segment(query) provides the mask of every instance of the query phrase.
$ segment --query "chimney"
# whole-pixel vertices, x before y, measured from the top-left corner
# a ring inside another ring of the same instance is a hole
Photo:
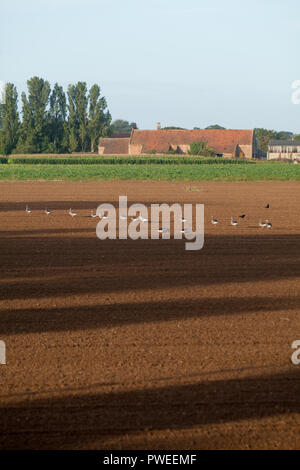
[[[161,124],[159,121],[157,124],[157,130],[161,130]]]

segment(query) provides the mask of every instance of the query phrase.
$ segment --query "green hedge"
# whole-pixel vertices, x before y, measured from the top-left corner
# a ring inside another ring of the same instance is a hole
[[[10,157],[7,163],[12,164],[24,165],[28,164],[31,165],[35,164],[40,165],[101,165],[111,165],[116,164],[131,165],[168,164],[188,165],[211,164],[255,164],[256,162],[247,160],[229,159],[220,157],[216,158],[194,157],[186,156],[188,157],[172,157],[168,156],[156,157],[146,157],[148,156],[134,157],[130,156],[126,157],[90,157],[81,156],[77,157]]]

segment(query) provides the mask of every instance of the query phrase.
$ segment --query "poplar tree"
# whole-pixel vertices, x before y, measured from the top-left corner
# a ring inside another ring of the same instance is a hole
[[[69,152],[74,152],[78,150],[79,143],[78,140],[78,122],[76,110],[75,97],[75,85],[69,85],[67,95],[68,93],[68,108],[69,112],[68,121],[69,148]]]
[[[4,91],[3,103],[1,103],[1,149],[2,153],[6,154],[10,154],[17,144],[19,132],[20,123],[18,109],[18,94],[15,85],[11,83],[6,83]]]
[[[91,152],[97,152],[97,145],[99,137],[104,136],[109,134],[110,129],[111,117],[108,111],[106,111],[107,107],[106,101],[104,97],[100,97],[100,87],[95,83],[91,88],[89,92],[89,114],[88,129],[90,141],[90,148]]]
[[[75,87],[75,99],[76,111],[78,122],[79,150],[85,152],[87,148],[88,144],[88,129],[87,131],[88,123],[87,110],[88,106],[87,87],[86,82],[78,82]]]
[[[64,92],[62,87],[57,84],[56,82],[50,96],[49,123],[49,131],[48,133],[50,141],[48,151],[52,153],[60,153],[64,152],[68,150],[66,118],[67,113],[67,109],[66,96]]]
[[[48,115],[47,106],[49,101],[50,89],[50,83],[38,77],[34,77],[27,81],[28,91],[28,99],[25,93],[22,93],[22,111],[23,117],[21,139],[17,150],[27,153],[38,153],[47,151],[49,143],[48,128]]]

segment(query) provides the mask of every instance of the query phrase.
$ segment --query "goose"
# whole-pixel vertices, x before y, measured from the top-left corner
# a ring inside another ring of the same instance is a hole
[[[97,218],[98,217],[96,213],[96,212],[91,211],[91,217],[93,218]]]
[[[27,203],[25,211],[27,212],[25,213],[31,213],[32,212],[31,209],[30,210]]]
[[[266,227],[270,229],[272,229],[272,223],[267,220],[266,223]]]
[[[238,224],[238,222],[231,217],[231,225],[233,226],[237,226]]]
[[[182,223],[187,222],[187,219],[186,218],[182,218],[181,221]]]
[[[46,208],[45,207],[45,211],[44,211],[47,216],[51,214],[51,211]]]
[[[181,229],[181,233],[190,233],[191,229],[190,228],[186,228],[182,230]]]
[[[171,231],[167,228],[161,228],[163,229],[158,229],[158,233],[168,233]]]
[[[239,216],[239,218],[244,219],[246,216],[246,214],[243,214]]]
[[[68,214],[69,212],[70,217],[71,215],[73,219],[74,216],[77,216],[77,213],[75,212],[70,208]]]
[[[270,208],[270,204],[269,203],[264,207],[266,208]]]
[[[259,226],[262,227],[266,227],[267,226],[266,222],[264,222],[260,220],[259,222]]]
[[[211,223],[214,225],[217,225],[219,222],[216,218],[212,217],[211,219]]]

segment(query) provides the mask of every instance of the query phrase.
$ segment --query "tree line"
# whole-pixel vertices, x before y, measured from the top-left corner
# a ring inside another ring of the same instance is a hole
[[[28,93],[21,93],[21,101],[22,105],[21,118],[18,108],[18,93],[16,87],[13,83],[7,83],[4,88],[4,94],[0,108],[0,153],[4,154],[19,153],[60,153],[83,152],[96,152],[99,138],[109,136],[113,130],[111,123],[111,118],[105,97],[101,95],[100,85],[95,84],[88,90],[86,82],[80,82],[68,85],[67,94],[57,82],[51,90],[49,82],[40,77],[32,77],[27,82]]]
[[[120,119],[112,122],[105,97],[101,93],[100,85],[95,84],[88,90],[86,82],[79,82],[69,85],[66,94],[62,86],[56,83],[52,89],[48,81],[38,77],[32,77],[27,82],[28,91],[21,94],[21,117],[19,112],[18,101],[18,93],[15,85],[11,82],[5,85],[4,92],[0,106],[0,154],[23,153],[43,153],[96,152],[99,138],[109,136],[113,133],[129,133],[132,128],[137,128],[136,123],[125,121]],[[266,153],[270,139],[280,140],[293,138],[293,133],[286,131],[277,131],[259,128],[255,128],[258,143],[258,147]],[[206,129],[226,129],[220,125],[216,124],[206,127]],[[183,129],[175,126],[170,126],[163,129]],[[300,135],[295,135],[295,139],[300,140]],[[200,129],[198,126],[193,129]]]

